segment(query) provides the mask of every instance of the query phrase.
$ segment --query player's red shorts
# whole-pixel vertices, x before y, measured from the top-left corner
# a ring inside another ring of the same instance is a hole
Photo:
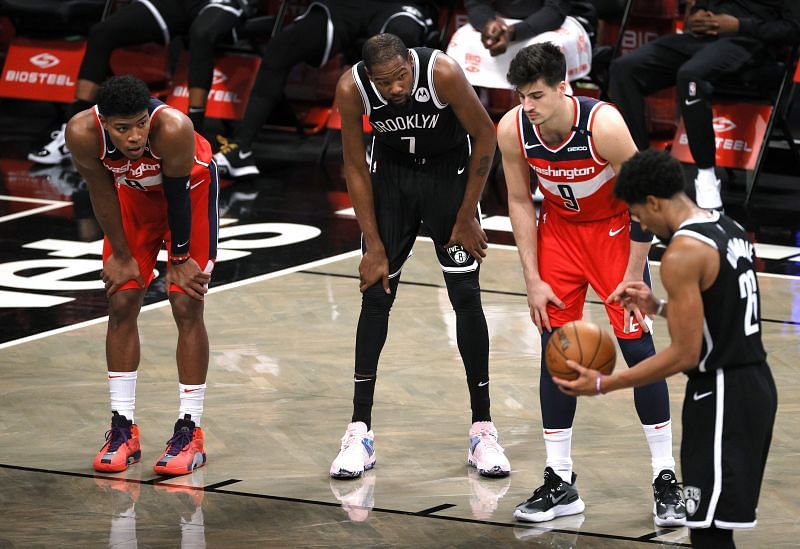
[[[578,223],[568,221],[553,213],[549,213],[546,202],[543,206],[538,227],[538,265],[541,278],[550,285],[556,296],[562,300],[566,307],[562,310],[549,303],[547,310],[553,328],[582,318],[586,294],[589,284],[603,301],[613,292],[624,277],[630,253],[630,219],[627,211],[616,216],[598,221]],[[642,330],[635,321],[625,331],[624,326],[624,311],[619,304],[606,305],[606,311],[616,336],[625,339],[636,339],[642,336]]]
[[[166,250],[170,250],[170,233],[167,217],[167,204],[161,186],[152,191],[143,191],[120,185],[118,191],[122,223],[128,246],[139,267],[140,273],[146,288],[155,277],[154,269],[159,251],[166,245]],[[206,166],[195,162],[190,181],[190,193],[192,208],[192,223],[189,254],[205,272],[210,273],[213,269],[217,251],[218,219],[218,178],[216,164],[212,161]],[[104,238],[103,259],[104,263],[112,253],[109,241]],[[135,280],[129,280],[119,290],[142,289]],[[177,286],[172,284],[167,291],[185,293]]]

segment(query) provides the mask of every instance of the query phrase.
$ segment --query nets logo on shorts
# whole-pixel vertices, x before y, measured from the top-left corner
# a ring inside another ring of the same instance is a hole
[[[697,487],[689,486],[684,487],[684,494],[685,506],[687,514],[691,516],[696,512],[699,506],[701,498],[701,489]]]
[[[465,264],[469,259],[471,257],[469,253],[466,252],[462,245],[456,244],[457,245],[450,246],[445,249],[450,257],[456,264],[461,265]]]

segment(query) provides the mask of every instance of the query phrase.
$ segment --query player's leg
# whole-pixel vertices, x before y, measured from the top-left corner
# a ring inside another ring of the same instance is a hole
[[[675,473],[675,461],[673,456],[671,419],[667,384],[664,380],[634,389],[634,402],[651,454],[651,459],[655,522],[659,526],[678,526],[685,524],[685,510]],[[587,266],[587,271],[592,287],[603,302],[624,278],[630,252],[629,215],[625,212],[608,220],[594,224],[593,234],[584,234],[586,244],[591,242],[598,258]],[[626,363],[630,367],[655,354],[652,335],[644,332],[632,316],[626,326],[625,314],[620,304],[605,304],[606,312]],[[646,263],[643,273],[643,280],[651,286],[649,267]],[[647,318],[648,325],[652,326],[652,322]]]
[[[387,337],[389,316],[397,291],[401,269],[412,249],[419,225],[419,216],[401,189],[403,182],[411,177],[408,168],[383,157],[379,146],[373,146],[373,166],[378,166],[371,172],[376,220],[389,264],[390,294],[385,294],[381,280],[363,292],[361,309],[356,332],[353,413],[341,442],[340,451],[330,466],[330,475],[334,478],[354,478],[360,476],[364,470],[372,468],[376,460],[374,449],[374,435],[371,424],[371,415],[379,358]],[[362,238],[362,252],[367,250]]]
[[[546,465],[543,485],[537,488],[529,499],[516,507],[513,515],[518,519],[533,522],[547,521],[559,516],[581,513],[585,506],[578,494],[575,484],[576,477],[571,456],[572,427],[576,408],[576,399],[561,392],[552,380],[545,363],[545,349],[552,333],[545,330],[541,337],[541,353],[539,395],[546,455]],[[561,310],[553,306],[548,306],[548,315],[553,329],[581,318],[587,289],[587,281],[581,267],[581,251],[573,234],[574,227],[554,215],[548,215],[544,208],[538,226],[538,253],[540,277],[550,285],[556,295],[565,305],[565,309]]]
[[[485,315],[482,307],[479,277],[479,263],[459,245],[448,246],[458,212],[462,204],[468,173],[462,168],[468,161],[468,146],[462,150],[430,161],[419,171],[415,191],[422,209],[423,224],[432,237],[439,262],[443,272],[449,298],[456,316],[456,340],[465,370],[472,414],[467,461],[485,476],[508,476],[511,467],[498,440],[498,434],[490,415],[489,337]],[[475,211],[476,218],[480,220],[479,212]]]
[[[222,171],[232,177],[237,177],[258,174],[259,170],[252,155],[251,147],[261,128],[267,121],[282,97],[288,76],[292,68],[300,63],[306,63],[313,66],[323,65],[334,51],[333,28],[330,24],[329,8],[316,1],[306,13],[284,28],[274,37],[268,43],[248,101],[246,111],[231,140],[220,138],[221,147],[215,158]]]
[[[173,283],[168,289],[171,308],[178,332],[176,355],[180,406],[173,432],[165,450],[157,460],[154,469],[156,473],[175,475],[184,474],[204,465],[206,460],[201,423],[203,413],[209,355],[209,341],[204,319],[204,301],[191,298]],[[196,164],[191,177],[192,228],[190,236],[189,255],[203,272],[211,273],[216,259],[218,231],[218,180],[215,163],[211,162],[206,166]],[[210,159],[210,149],[203,139],[195,152],[198,158]],[[168,250],[171,244],[167,241]]]

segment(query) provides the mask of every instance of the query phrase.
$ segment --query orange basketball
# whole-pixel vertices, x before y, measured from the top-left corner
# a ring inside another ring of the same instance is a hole
[[[567,366],[566,361],[570,359],[585,367],[599,371],[604,374],[610,374],[614,369],[616,357],[616,349],[611,335],[594,323],[586,321],[573,321],[562,326],[554,331],[549,340],[545,352],[545,361],[550,374],[555,377],[571,380],[577,377],[578,373]]]

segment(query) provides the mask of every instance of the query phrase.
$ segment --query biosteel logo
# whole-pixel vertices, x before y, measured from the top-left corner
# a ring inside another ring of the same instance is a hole
[[[213,71],[213,76],[212,85],[217,85],[222,83],[228,80],[228,78],[224,73],[219,70],[215,68]]]
[[[723,133],[734,129],[738,126],[734,122],[723,116],[713,118],[713,128],[716,133]]]
[[[43,52],[34,56],[32,56],[29,60],[32,64],[42,69],[52,68],[60,63],[60,59],[57,57],[47,52]]]

